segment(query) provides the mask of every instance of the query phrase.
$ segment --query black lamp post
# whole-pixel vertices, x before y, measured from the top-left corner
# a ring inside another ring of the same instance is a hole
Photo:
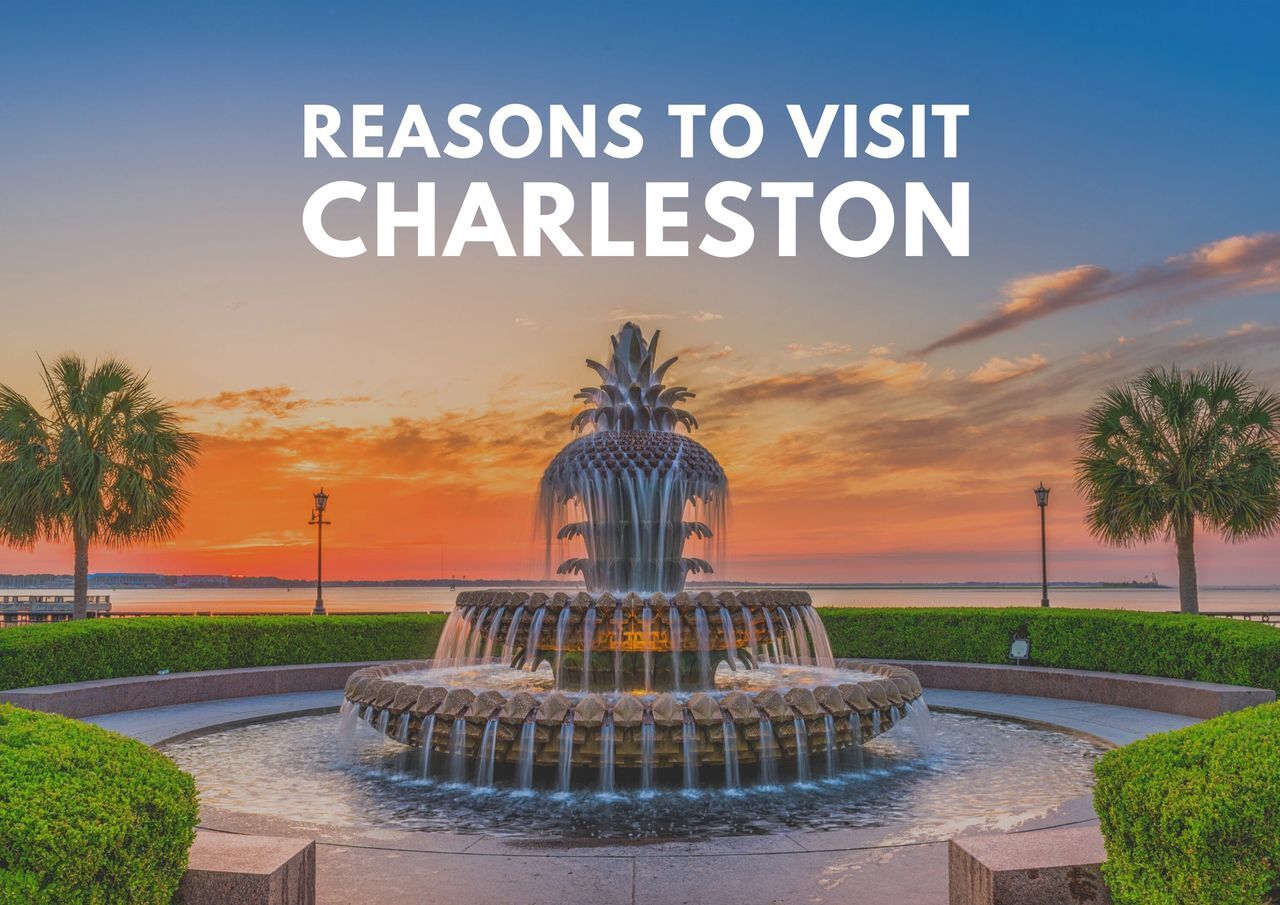
[[[322,594],[322,545],[323,527],[330,523],[323,518],[329,497],[322,488],[314,494],[314,506],[311,519],[309,524],[317,526],[317,557],[316,600],[312,615],[326,615]]]
[[[1048,592],[1047,566],[1046,519],[1046,510],[1050,489],[1045,487],[1041,481],[1039,486],[1034,489],[1037,504],[1040,510],[1041,519],[1042,563],[1042,598],[1041,603],[1042,607],[1050,607]]]

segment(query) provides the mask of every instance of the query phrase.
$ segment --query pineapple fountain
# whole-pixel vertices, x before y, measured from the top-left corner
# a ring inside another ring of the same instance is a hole
[[[658,331],[648,339],[630,322],[613,339],[609,365],[587,360],[602,382],[575,395],[587,406],[571,423],[578,436],[553,458],[541,480],[539,513],[548,549],[581,544],[581,554],[563,559],[557,573],[582,576],[586,590],[578,593],[461,592],[432,659],[361,669],[346,683],[344,709],[349,728],[360,718],[405,745],[421,749],[421,772],[477,785],[552,786],[562,791],[587,786],[609,792],[623,784],[649,790],[665,778],[691,789],[722,775],[725,786],[777,784],[780,766],[803,781],[819,758],[834,772],[839,757],[905,718],[924,719],[920,684],[912,672],[902,667],[836,660],[808,593],[793,591],[685,591],[687,575],[710,573],[723,532],[728,487],[724,471],[711,453],[690,437],[698,422],[678,405],[695,394],[662,382],[676,358],[657,362]],[[702,556],[685,555],[689,544],[700,545]]]

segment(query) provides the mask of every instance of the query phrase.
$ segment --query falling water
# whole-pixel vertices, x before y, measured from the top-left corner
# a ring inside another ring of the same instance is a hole
[[[495,715],[487,721],[481,741],[476,774],[476,786],[486,788],[493,785],[498,723],[498,719]]]
[[[535,749],[536,722],[531,717],[522,725],[518,751],[517,782],[518,787],[523,790],[531,789],[533,780],[533,765]]]
[[[642,612],[642,635],[644,667],[644,690],[649,691],[652,687],[652,670],[653,648],[652,623],[652,609],[646,602]]]
[[[711,681],[710,656],[710,634],[708,621],[703,607],[696,607],[695,612],[695,627],[697,639],[699,668],[700,672],[701,688],[709,688]]]
[[[881,730],[881,712],[876,708],[871,714],[872,734],[873,737],[879,735]]]
[[[499,607],[496,612],[490,624],[487,635],[483,652],[483,662],[490,662],[492,657],[494,647],[502,619],[505,613],[505,607]]]
[[[349,701],[344,700],[341,710],[341,718],[339,732],[339,739],[344,749],[349,748],[353,740],[359,720],[359,709]]]
[[[613,630],[614,668],[615,677],[614,684],[614,689],[621,689],[623,681],[623,655],[624,615],[621,603],[614,609]]]
[[[782,662],[780,655],[778,639],[773,621],[769,610],[765,608],[764,613],[768,634],[770,638],[771,652],[769,658],[771,662],[776,663]]]
[[[753,614],[748,610],[743,610],[743,620],[745,628],[748,650],[752,658],[758,658],[758,651],[756,630]]]
[[[825,753],[826,759],[826,772],[829,777],[835,776],[837,772],[836,749],[836,736],[834,718],[831,714],[827,714],[824,718],[825,737],[826,745]]]
[[[793,719],[796,737],[796,769],[798,782],[808,782],[810,778],[808,734],[806,722],[802,717],[797,716]]]
[[[719,612],[727,650],[727,661],[731,670],[738,669],[737,656],[736,635],[732,618],[727,608],[721,606]]]
[[[556,648],[554,664],[555,687],[561,687],[561,668],[571,612],[570,608],[566,606],[562,609],[557,622],[556,635]]]
[[[682,754],[684,790],[689,791],[696,790],[698,783],[697,743],[696,726],[687,713],[682,728]]]
[[[781,617],[790,658],[789,662],[795,663],[799,663],[799,652],[795,633],[789,617],[785,608],[779,608],[777,612]]]
[[[834,667],[834,656],[826,630],[820,618],[812,606],[804,606],[800,611],[808,626],[814,647],[814,656],[818,666],[828,668]]]
[[[436,664],[442,666],[451,665],[454,655],[457,637],[466,619],[456,608],[448,617],[436,649]]]
[[[851,750],[855,771],[861,771],[864,766],[864,757],[862,747],[862,730],[860,714],[855,710],[849,717],[849,727],[852,740]]]
[[[776,786],[778,782],[777,761],[777,744],[773,731],[771,720],[762,713],[759,723],[759,744],[757,753],[760,784],[767,786]]]
[[[740,784],[738,742],[735,724],[729,715],[725,713],[722,724],[724,739],[725,785],[729,789],[738,789]]]
[[[606,719],[601,728],[601,755],[599,779],[599,790],[603,793],[611,793],[614,788],[615,754],[615,729],[612,719]]]
[[[681,616],[676,606],[670,606],[669,611],[669,631],[671,646],[671,652],[673,672],[673,682],[675,690],[679,693],[681,684],[682,647],[681,636]]]
[[[402,744],[407,744],[408,740],[409,726],[411,715],[407,710],[400,717],[397,729],[396,740]]]
[[[654,760],[655,726],[651,721],[646,720],[641,727],[641,785],[642,791],[649,792],[653,790],[654,772]]]
[[[526,665],[529,671],[537,671],[539,648],[543,623],[547,611],[546,607],[538,607],[535,613],[529,633],[527,645],[528,652]]]
[[[480,652],[480,647],[484,634],[484,621],[489,611],[488,607],[481,610],[473,623],[464,653],[463,662],[469,664],[475,662]]]
[[[794,633],[799,647],[797,655],[801,662],[808,662],[812,660],[812,654],[806,624],[801,618],[800,611],[795,607],[791,607],[791,621],[794,626]]]
[[[569,792],[571,783],[572,762],[574,739],[574,731],[573,716],[571,712],[561,725],[558,768],[558,790],[562,792]]]
[[[436,720],[435,714],[431,714],[425,719],[421,737],[421,746],[423,751],[421,772],[422,778],[427,779],[430,775],[431,758],[434,746],[434,735]]]
[[[390,712],[389,710],[382,710],[378,718],[377,727],[378,732],[385,735],[389,724]]]
[[[450,763],[449,768],[451,781],[462,784],[466,779],[466,765],[465,761],[466,749],[466,720],[462,717],[456,717],[452,723],[449,747]]]
[[[596,616],[596,609],[592,607],[586,611],[583,622],[582,631],[582,662],[581,689],[584,693],[590,691],[590,679],[592,654],[594,643]],[[559,682],[559,674],[557,669],[557,685]]]
[[[929,708],[923,698],[920,698],[908,705],[908,714],[905,723],[913,732],[922,754],[929,756],[934,748],[934,736]]]
[[[438,646],[444,666],[452,666],[457,665],[462,661],[466,646],[478,611],[474,609],[458,617],[456,622],[452,615],[446,625],[445,638]],[[448,630],[452,623],[452,633]]]
[[[518,606],[510,623],[502,651],[503,663],[509,666],[513,664],[515,649],[515,643],[524,612],[524,606]]]

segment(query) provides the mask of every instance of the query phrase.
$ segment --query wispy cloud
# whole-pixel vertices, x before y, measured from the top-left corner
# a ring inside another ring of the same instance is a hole
[[[714,361],[724,359],[733,355],[735,350],[730,344],[709,344],[700,346],[684,347],[680,349],[675,353],[681,361],[693,361],[697,360],[708,361]]]
[[[970,382],[982,384],[996,384],[1037,372],[1048,365],[1047,359],[1039,353],[1012,359],[1000,357],[992,357],[982,365],[967,375]]]
[[[625,321],[646,322],[662,320],[687,319],[696,322],[704,323],[723,320],[723,314],[705,310],[687,311],[659,311],[651,309],[633,308],[615,308],[606,316],[606,320],[617,321]]]
[[[732,383],[721,390],[718,398],[721,403],[732,406],[770,401],[803,400],[822,402],[858,395],[878,386],[907,389],[923,384],[929,374],[929,365],[920,361],[901,361],[889,358],[872,357],[849,365],[783,373],[764,377],[754,377]]]
[[[1149,313],[1219,295],[1280,289],[1280,232],[1233,236],[1212,242],[1154,265],[1126,273],[1090,264],[1018,278],[1003,287],[1001,300],[992,314],[952,331],[925,347],[923,354],[1004,333],[1030,321],[1074,308],[1120,298],[1159,292],[1165,297],[1146,306]]]
[[[852,353],[853,348],[850,344],[825,341],[818,344],[811,344],[791,343],[786,346],[786,350],[795,358],[805,358],[822,357]],[[881,348],[883,354],[888,354],[888,349]]]
[[[305,409],[370,401],[368,396],[354,395],[316,399],[301,398],[295,395],[295,390],[284,384],[264,387],[223,391],[214,395],[176,403],[177,407],[195,409],[208,408],[226,411],[237,410],[271,415],[278,418],[285,417]]]

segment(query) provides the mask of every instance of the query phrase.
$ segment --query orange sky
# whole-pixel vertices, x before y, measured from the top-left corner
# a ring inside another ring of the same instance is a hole
[[[730,476],[732,503],[726,578],[760,580],[1034,580],[1038,573],[1038,524],[1031,489],[1041,479],[1054,488],[1049,511],[1054,576],[1064,579],[1130,579],[1154,572],[1172,579],[1171,550],[1104,551],[1086,536],[1069,472],[1079,414],[1100,387],[1150,361],[1266,360],[1280,330],[1254,326],[1203,336],[1184,324],[1164,325],[1055,361],[1038,354],[1015,361],[991,358],[962,371],[888,348],[856,349],[849,344],[785,345],[759,357],[722,342],[684,348],[671,377],[700,391],[690,406],[704,426],[696,436],[718,456]],[[314,534],[307,524],[310,493],[322,483],[331,494],[326,574],[332,578],[479,577],[539,577],[544,559],[531,530],[534,492],[541,469],[569,435],[573,384],[559,388],[542,381],[494,395],[491,403],[420,417],[367,418],[374,403],[358,396],[312,399],[282,385],[221,392],[177,402],[204,440],[185,529],[176,542],[160,548],[97,552],[92,569],[306,576],[313,574]],[[1274,580],[1275,539],[1236,548],[1202,544],[1206,581]],[[67,570],[67,551],[45,546],[33,553],[5,553],[4,570]],[[693,318],[656,315],[668,353]],[[596,341],[576,351],[580,357],[604,357],[609,327],[603,322]]]

